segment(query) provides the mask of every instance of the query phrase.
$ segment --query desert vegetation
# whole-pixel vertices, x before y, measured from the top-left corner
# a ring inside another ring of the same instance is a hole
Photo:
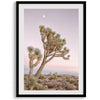
[[[51,30],[53,29],[47,28],[46,28],[43,26],[38,27],[40,28],[41,42],[42,40],[44,50],[43,59],[43,60],[42,59],[42,55],[40,50],[38,48],[34,48],[31,46],[30,46],[27,48],[29,53],[28,52],[29,60],[29,74],[25,74],[24,77],[24,89],[27,90],[49,90],[47,89],[54,90],[77,90],[78,88],[78,77],[71,76],[65,75],[58,75],[57,73],[45,75],[41,74],[43,69],[47,63],[53,59],[55,57],[61,57],[65,60],[69,60],[70,56],[69,54],[68,56],[69,50],[66,46],[65,48],[66,41],[65,39],[61,39],[60,34],[59,34],[55,32]],[[42,63],[41,64],[39,68],[36,73],[37,74],[34,74],[33,69],[35,67],[39,64],[41,60],[42,60]]]
[[[57,32],[52,31],[52,29],[48,28],[43,27],[45,26],[40,26],[40,30],[41,38],[43,44],[44,52],[43,60],[40,67],[37,72],[35,76],[38,77],[39,77],[45,65],[55,57],[61,57],[65,60],[69,60],[70,55],[66,55],[69,53],[69,49],[66,47],[63,46],[66,44],[66,40],[65,39],[61,39],[60,36],[60,34],[55,33]]]
[[[31,83],[30,86],[31,87],[30,90],[78,90],[78,77],[77,76],[63,75],[53,74],[49,75],[51,74],[46,75],[42,75],[44,74],[40,75],[40,77],[36,79],[36,76],[35,78],[33,74],[33,77],[30,83]],[[25,85],[24,89],[27,90],[28,90],[27,80],[24,80],[24,87]],[[28,74],[25,76],[23,77],[28,78]]]
[[[33,86],[31,85],[33,81],[34,80],[35,82],[35,79],[36,81],[35,76],[33,80],[32,74],[33,76],[33,68],[37,66],[39,64],[42,57],[41,51],[37,48],[34,49],[34,48],[30,46],[29,48],[28,46],[29,55],[28,53],[29,57],[29,68],[30,68],[28,80],[29,89],[30,89],[32,88],[29,88]],[[37,60],[34,62],[32,61]],[[25,77],[24,78],[25,80]]]

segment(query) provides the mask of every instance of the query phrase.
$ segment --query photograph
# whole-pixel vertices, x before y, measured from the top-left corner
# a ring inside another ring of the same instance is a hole
[[[16,4],[16,11],[17,19],[16,17],[17,26],[16,32],[17,34],[17,63],[16,68],[17,66],[16,79],[17,79],[16,94],[17,97],[33,97],[44,96],[69,97],[85,97],[86,95],[86,63],[85,59],[86,51],[86,43],[85,45],[86,37],[86,32],[85,28],[86,18],[86,3],[85,1],[81,2],[75,1],[77,2],[60,2],[62,1],[56,2],[34,2],[30,1],[30,2],[26,1],[20,2],[22,1],[17,1]]]

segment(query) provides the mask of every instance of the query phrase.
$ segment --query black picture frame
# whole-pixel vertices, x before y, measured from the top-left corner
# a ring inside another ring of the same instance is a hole
[[[86,97],[86,1],[16,1],[16,97]],[[19,63],[19,5],[20,5],[22,4],[74,4],[72,5],[77,4],[82,4],[83,6],[83,67],[84,65],[83,70],[83,94],[68,94],[64,95],[60,94],[62,95],[54,94],[55,95],[49,94],[51,95],[45,94],[37,94],[39,95],[33,94],[19,94],[19,66],[20,68]]]

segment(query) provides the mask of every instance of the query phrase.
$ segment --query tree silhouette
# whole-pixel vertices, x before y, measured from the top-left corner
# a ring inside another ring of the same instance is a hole
[[[65,39],[61,39],[60,36],[60,34],[56,34],[56,32],[54,32],[49,28],[45,28],[44,26],[40,26],[41,39],[43,43],[44,53],[44,57],[42,63],[40,67],[35,75],[37,77],[39,77],[45,65],[46,64],[55,57],[61,57],[65,60],[69,60],[70,55],[68,55],[66,54],[70,53],[69,52],[69,49],[66,49],[68,48],[63,46],[66,44],[66,40]],[[64,56],[66,55],[67,55],[68,56]]]

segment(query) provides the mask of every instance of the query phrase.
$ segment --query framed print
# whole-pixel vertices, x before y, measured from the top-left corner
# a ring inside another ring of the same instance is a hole
[[[33,1],[17,1],[16,4],[16,38],[17,36],[16,46],[17,50],[16,51],[16,84],[16,96],[19,97],[86,97],[86,2],[84,1]]]

